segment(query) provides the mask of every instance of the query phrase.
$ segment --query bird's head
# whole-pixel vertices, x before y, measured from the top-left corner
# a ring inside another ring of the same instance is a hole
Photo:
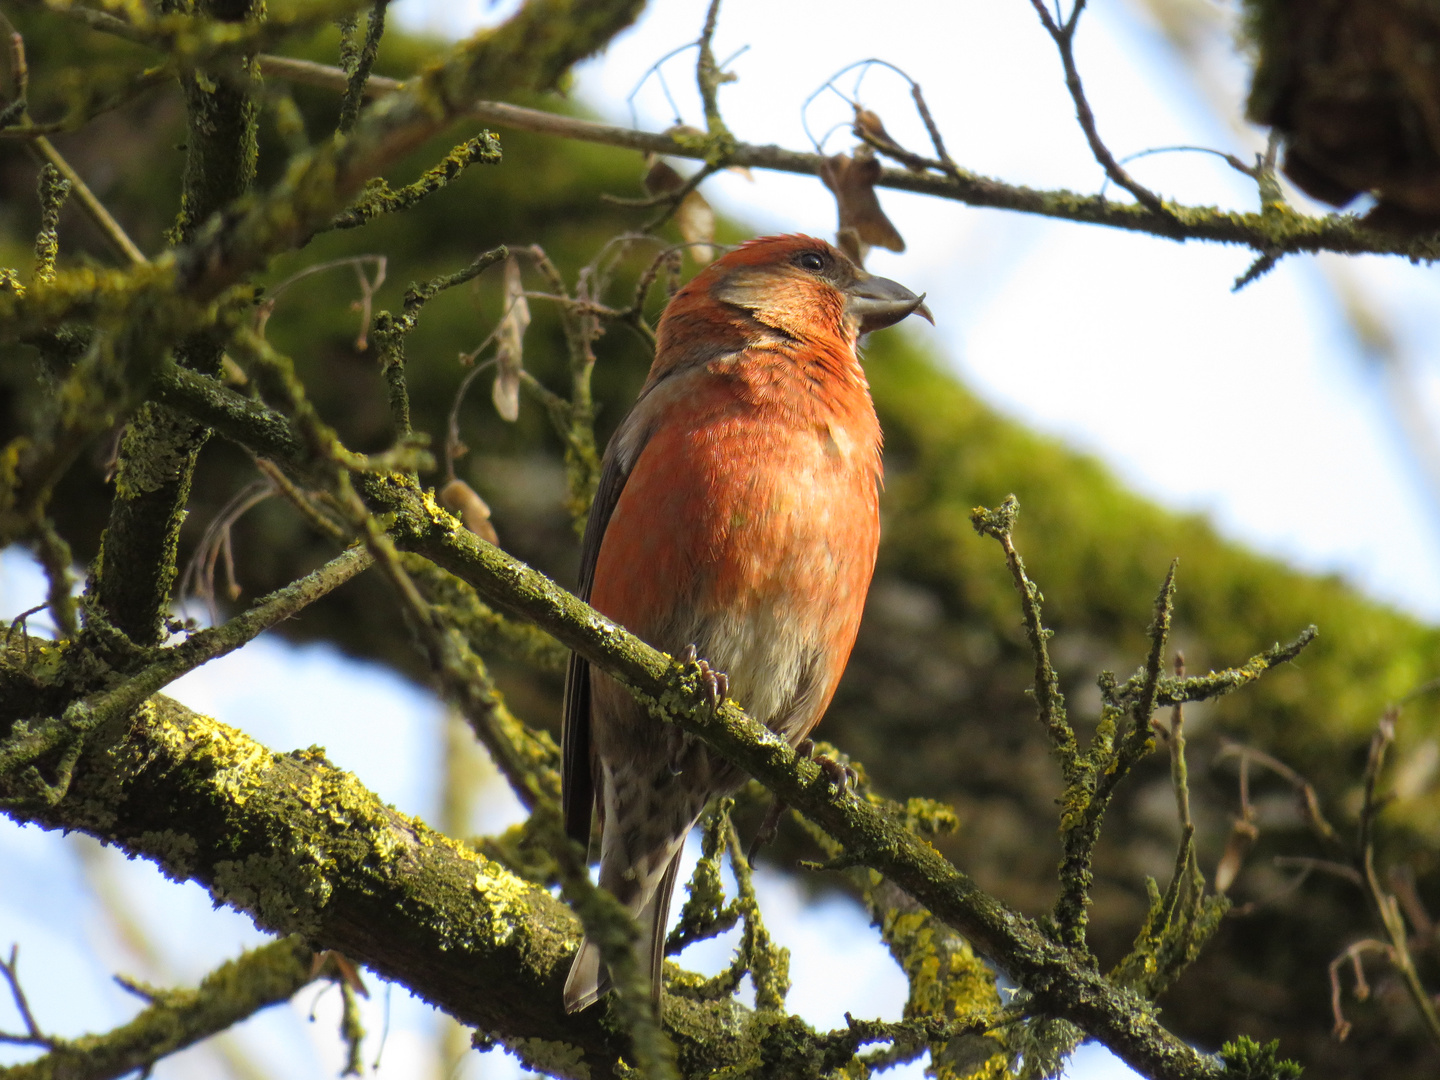
[[[893,325],[913,313],[934,321],[923,299],[892,280],[869,274],[824,240],[798,234],[760,238],[742,245],[710,265],[676,294],[660,323],[662,353],[668,340],[675,342],[706,326],[718,330],[721,321],[738,331],[747,323],[801,341],[840,341],[851,346],[859,335]]]

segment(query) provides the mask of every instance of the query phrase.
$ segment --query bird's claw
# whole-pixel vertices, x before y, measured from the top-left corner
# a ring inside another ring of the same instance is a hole
[[[765,815],[745,854],[746,863],[753,866],[757,855],[761,848],[772,842],[777,835],[779,821],[789,805],[777,797],[772,802]]]
[[[687,665],[693,664],[698,667],[698,674],[712,708],[718,709],[729,694],[728,675],[712,669],[706,660],[699,658],[696,645],[689,644],[682,655],[682,662]]]
[[[819,755],[813,759],[829,783],[836,788],[839,793],[844,794],[849,792],[855,777],[854,770],[847,765],[825,755]]]
[[[858,782],[858,775],[852,767],[823,754],[816,754],[814,741],[806,737],[796,744],[795,751],[800,758],[813,761],[820,769],[824,778],[842,794],[849,793]]]
[[[807,738],[796,745],[797,756],[813,761],[820,769],[823,776],[841,794],[849,794],[858,782],[858,775],[852,767],[824,754],[816,754],[814,742]]]

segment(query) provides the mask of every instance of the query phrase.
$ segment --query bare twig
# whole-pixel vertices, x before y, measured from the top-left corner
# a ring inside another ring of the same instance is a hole
[[[374,294],[386,280],[388,257],[382,254],[363,254],[332,259],[305,267],[272,286],[266,291],[265,298],[257,305],[254,320],[255,331],[263,337],[267,324],[283,294],[300,281],[315,274],[345,266],[353,267],[359,281],[361,296],[358,302],[362,315],[356,349],[364,351],[371,317],[370,312]],[[365,273],[366,265],[374,265],[374,278]]]
[[[1030,1],[1059,51],[1066,78],[1066,84],[1076,109],[1077,119],[1096,159],[1110,180],[1131,193],[1144,207],[1158,215],[1171,216],[1161,199],[1147,188],[1135,181],[1114,157],[1099,135],[1095,117],[1086,97],[1074,56],[1073,43],[1079,19],[1086,5],[1086,0],[1074,0],[1070,16],[1062,23],[1047,9],[1043,0]]]
[[[1395,958],[1393,949],[1383,942],[1371,939],[1354,943],[1331,961],[1328,970],[1331,989],[1331,1003],[1334,1022],[1333,1033],[1337,1040],[1344,1041],[1352,1030],[1352,1025],[1344,1017],[1342,1007],[1342,988],[1340,978],[1340,970],[1347,962],[1351,967],[1354,983],[1354,994],[1357,1000],[1364,1001],[1369,997],[1370,989],[1363,970],[1362,957],[1365,952],[1378,952],[1393,963]]]
[[[181,577],[179,595],[183,597],[193,594],[205,604],[212,623],[219,623],[219,613],[215,593],[215,570],[218,561],[223,564],[228,598],[232,602],[239,598],[241,590],[236,580],[232,544],[232,527],[251,509],[275,493],[273,484],[268,477],[248,484],[235,494],[208,524]]]
[[[0,959],[0,973],[8,986],[13,1001],[25,1027],[24,1035],[0,1033],[0,1044],[41,1046],[52,1049],[58,1044],[58,1040],[44,1034],[36,1022],[18,977],[18,945],[12,945],[8,961]]]

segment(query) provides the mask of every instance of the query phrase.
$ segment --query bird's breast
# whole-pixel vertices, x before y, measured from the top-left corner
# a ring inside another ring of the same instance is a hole
[[[596,566],[592,604],[654,645],[673,653],[692,643],[731,679],[732,694],[763,720],[777,715],[807,679],[826,702],[853,643],[878,547],[879,428],[867,394],[862,391],[843,410],[776,395],[761,401],[735,394],[724,380],[698,381],[658,408],[608,524]]]

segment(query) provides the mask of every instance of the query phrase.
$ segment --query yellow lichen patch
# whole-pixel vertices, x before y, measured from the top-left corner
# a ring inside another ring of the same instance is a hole
[[[252,854],[241,860],[218,861],[213,868],[212,895],[217,899],[251,913],[264,925],[283,925],[303,934],[313,934],[319,929],[321,912],[329,900],[334,888],[313,858],[295,857],[279,851],[268,854]]]
[[[139,838],[139,845],[148,852],[152,852],[170,875],[177,878],[189,876],[194,870],[194,857],[199,849],[194,837],[171,830],[156,832],[143,832]]]
[[[570,1080],[589,1080],[591,1073],[580,1048],[568,1043],[538,1039],[513,1039],[505,1042],[506,1047],[528,1068],[540,1074]]]
[[[496,864],[485,861],[476,872],[473,886],[475,891],[481,898],[481,905],[474,911],[475,917],[485,919],[488,936],[498,945],[507,945],[514,935],[516,924],[524,917],[527,895],[533,887]]]
[[[882,936],[906,974],[911,989],[904,1013],[907,1018],[934,1017],[949,1020],[965,1020],[992,1015],[1000,1008],[994,972],[975,955],[969,943],[922,908],[886,909],[882,919]],[[978,1036],[966,1036],[932,1044],[930,1074],[944,1080],[996,1080],[1007,1075],[1008,1051],[1002,1034],[993,1032]]]

